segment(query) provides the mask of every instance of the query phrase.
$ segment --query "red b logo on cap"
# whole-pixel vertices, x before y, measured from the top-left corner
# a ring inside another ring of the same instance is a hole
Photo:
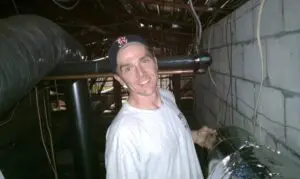
[[[121,47],[126,44],[127,44],[128,41],[126,37],[122,36],[121,38],[120,36],[117,40],[117,41],[119,45],[119,47]]]

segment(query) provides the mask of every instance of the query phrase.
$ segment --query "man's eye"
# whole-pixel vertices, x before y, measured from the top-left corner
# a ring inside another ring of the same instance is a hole
[[[128,72],[131,71],[132,67],[131,69],[131,66],[126,67],[124,68],[124,72]]]
[[[146,63],[150,61],[152,59],[150,57],[145,57],[147,58],[143,58],[141,61],[144,63]]]

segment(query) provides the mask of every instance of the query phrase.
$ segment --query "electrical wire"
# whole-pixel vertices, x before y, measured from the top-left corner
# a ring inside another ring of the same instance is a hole
[[[55,155],[53,141],[52,134],[49,126],[48,115],[47,109],[46,106],[46,101],[44,97],[43,99],[43,103],[44,109],[45,119],[47,131],[48,131],[50,144],[51,154],[53,165],[55,171],[54,175],[55,173],[55,178],[58,178],[57,169],[55,157]],[[47,95],[49,95],[48,93]]]
[[[19,101],[12,110],[11,115],[10,115],[8,120],[1,122],[0,123],[0,127],[1,127],[7,124],[13,120],[15,112],[19,104]]]
[[[224,22],[225,32],[225,40],[227,48],[227,59],[228,63],[229,77],[229,85],[226,97],[226,102],[228,102],[229,92],[231,95],[231,103],[233,103],[233,97],[232,80],[232,47],[232,36],[230,32],[230,37],[231,42],[229,46],[227,35],[228,35],[228,27],[229,27],[231,32],[231,28],[232,21],[228,18],[227,17],[227,21]],[[231,106],[231,124],[233,124],[233,109]],[[227,114],[228,104],[225,109],[225,119],[226,121]]]
[[[56,99],[57,107],[60,111],[61,107],[59,100],[59,95],[58,97],[59,92],[58,94],[58,89],[56,80],[54,80],[55,91],[56,93]]]
[[[65,10],[68,10],[69,11],[74,9],[80,2],[80,0],[77,0],[72,6],[68,7],[64,5],[60,4],[62,3],[57,2],[57,0],[52,0],[54,4],[55,4],[61,8]]]
[[[202,25],[200,19],[195,10],[194,7],[192,0],[189,0],[188,3],[189,4],[194,18],[196,22],[196,29],[199,29],[196,32],[196,49],[198,52],[200,44],[202,35]]]
[[[208,66],[208,73],[211,80],[211,81],[215,87],[216,89],[217,87],[216,83],[212,76],[211,71],[211,70]]]
[[[15,2],[15,0],[12,0],[13,5],[17,14],[19,14],[19,11],[17,6]]]
[[[35,98],[36,102],[37,112],[39,123],[40,133],[42,142],[46,155],[47,158],[50,166],[54,174],[55,179],[58,179],[58,176],[56,168],[52,163],[52,161],[48,150],[46,144],[43,132],[42,122],[40,108],[39,103],[39,99],[38,90],[36,86],[35,91]]]
[[[265,2],[265,0],[261,0],[261,2],[258,14],[257,23],[257,33],[256,39],[257,37],[257,42],[259,50],[259,52],[261,63],[261,80],[258,93],[256,100],[256,103],[254,108],[253,121],[253,131],[254,135],[255,133],[256,128],[255,127],[257,123],[257,116],[258,108],[260,100],[261,90],[263,85],[264,77],[264,60],[262,48],[261,39],[260,33],[261,19],[262,14]],[[259,135],[261,139],[261,126],[259,122],[259,130],[260,128]]]

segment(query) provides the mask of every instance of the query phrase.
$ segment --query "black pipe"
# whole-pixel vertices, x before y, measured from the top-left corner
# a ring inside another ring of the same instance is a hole
[[[56,24],[47,19],[33,15],[18,15],[3,19],[0,19],[0,117],[29,92],[40,80],[60,62],[66,60],[74,60],[78,61],[82,59],[84,51],[82,46]]]
[[[70,76],[74,75],[95,74],[100,74],[111,73],[110,65],[108,60],[103,60],[101,61],[97,61],[75,62],[65,62],[57,66],[47,77],[51,78],[51,76]],[[158,60],[158,66],[160,71],[190,69],[196,71],[200,69],[205,69],[212,63],[212,59],[208,53],[203,53],[199,55],[194,57],[190,56],[184,56],[170,57]]]
[[[72,119],[74,120],[75,128],[75,142],[73,147],[74,165],[75,163],[76,177],[79,179],[94,179],[99,178],[99,164],[97,155],[96,150],[93,145],[89,128],[90,128],[90,120],[92,119],[91,112],[91,105],[89,93],[88,88],[87,80],[79,80],[68,85],[68,95],[67,107],[70,111]]]

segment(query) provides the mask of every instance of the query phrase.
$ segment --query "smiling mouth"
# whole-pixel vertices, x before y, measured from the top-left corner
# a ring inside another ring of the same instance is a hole
[[[142,82],[141,81],[140,85],[145,85],[146,84],[151,80],[146,80]]]

